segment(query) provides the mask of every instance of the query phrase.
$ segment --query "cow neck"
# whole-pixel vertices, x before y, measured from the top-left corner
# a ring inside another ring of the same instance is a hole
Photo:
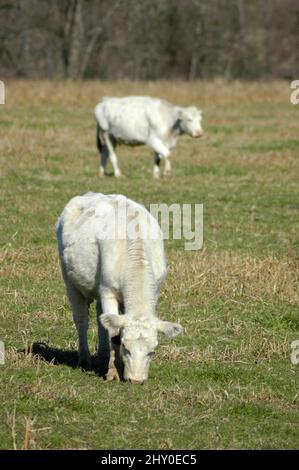
[[[155,287],[153,273],[150,258],[147,253],[145,241],[140,238],[128,241],[128,248],[126,264],[126,270],[124,291],[125,313],[136,317],[151,316],[155,314]]]
[[[182,128],[181,127],[181,119],[179,118],[177,118],[174,123],[172,128],[175,135],[182,135],[184,132]]]

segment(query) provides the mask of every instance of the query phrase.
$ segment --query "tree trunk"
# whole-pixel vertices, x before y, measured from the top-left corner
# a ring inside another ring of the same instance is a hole
[[[82,44],[84,47],[84,28],[82,14],[82,0],[69,0],[67,7],[66,18],[63,34],[63,48],[62,52],[64,68],[64,74],[65,78],[73,78],[71,79],[81,78],[81,73],[80,68]]]
[[[203,37],[204,33],[204,20],[199,1],[197,0],[194,5],[196,9],[197,17],[197,21],[194,33],[193,44],[188,75],[188,80],[192,81],[197,78],[198,72],[198,62],[204,63],[204,59],[203,44],[200,48],[200,42]],[[198,55],[201,54],[201,57]]]
[[[86,49],[86,51],[83,58],[81,67],[80,68],[80,77],[84,77],[91,57],[98,40],[102,32],[102,28],[100,27],[94,31],[92,36]]]
[[[265,42],[265,60],[266,70],[269,75],[273,74],[272,73],[272,41],[271,32],[272,16],[271,7],[268,0],[264,0],[264,2],[262,2],[262,8],[264,20]]]
[[[245,15],[244,4],[244,0],[237,0],[238,9],[239,23],[239,46],[240,64],[242,69],[241,74],[245,75],[246,67],[246,53],[245,32]]]

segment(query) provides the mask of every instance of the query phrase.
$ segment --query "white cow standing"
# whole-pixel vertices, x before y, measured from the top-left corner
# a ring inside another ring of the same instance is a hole
[[[202,116],[200,110],[195,107],[182,107],[174,106],[163,100],[155,98],[140,96],[120,97],[104,97],[95,108],[95,114],[97,122],[97,144],[100,155],[100,162],[99,175],[103,177],[108,157],[110,157],[115,177],[121,176],[115,149],[116,143],[123,143],[129,145],[147,145],[155,152],[154,161],[153,176],[158,179],[160,175],[159,165],[161,158],[165,159],[164,176],[171,175],[171,164],[169,158],[171,149],[175,147],[178,135],[185,134],[197,138],[203,135],[201,124]]]
[[[67,204],[58,220],[56,227],[61,267],[79,338],[79,365],[86,368],[91,368],[91,359],[87,339],[89,304],[95,299],[98,324],[98,354],[108,365],[113,347],[115,354],[115,363],[121,376],[123,367],[123,378],[134,383],[142,383],[147,379],[150,362],[158,341],[158,332],[162,332],[170,337],[174,337],[182,331],[182,327],[178,324],[160,320],[155,313],[160,286],[166,274],[166,267],[162,234],[157,221],[144,207],[121,195],[108,195],[88,193],[82,196],[75,197]],[[109,341],[120,334],[119,341]],[[111,369],[107,376],[112,378]]]

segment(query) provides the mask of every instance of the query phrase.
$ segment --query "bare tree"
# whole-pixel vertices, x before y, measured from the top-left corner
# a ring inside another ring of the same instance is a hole
[[[246,68],[246,53],[245,32],[245,17],[244,0],[237,0],[238,13],[239,19],[239,47],[240,63],[240,67],[244,72]]]
[[[202,2],[199,0],[193,0],[193,4],[194,12],[196,16],[196,24],[195,24],[192,48],[190,62],[188,77],[189,80],[194,80],[198,75],[198,67],[199,63],[203,64],[205,59],[205,33],[204,35],[205,29],[204,16],[202,10]]]
[[[120,3],[119,1],[110,2],[110,6],[106,8],[106,12],[103,18],[99,13],[99,2],[87,2],[83,0],[68,0],[65,5],[63,26],[62,31],[62,56],[64,68],[64,76],[67,78],[83,78],[85,74],[96,45],[103,31],[105,25],[113,13],[118,7]],[[94,15],[98,16],[100,24],[90,29],[90,26],[87,21],[87,10],[92,9]]]

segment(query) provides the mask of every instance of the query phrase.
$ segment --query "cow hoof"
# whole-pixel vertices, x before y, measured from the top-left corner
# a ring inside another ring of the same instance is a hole
[[[92,361],[91,357],[89,358],[79,358],[78,365],[81,369],[89,371],[92,370]]]
[[[115,380],[118,381],[120,380],[119,377],[117,370],[114,366],[113,368],[109,368],[107,373],[106,375],[106,379],[107,381],[111,381]]]
[[[123,176],[120,171],[116,172],[115,173],[115,177],[117,178],[121,178]]]
[[[153,178],[157,180],[160,180],[160,173],[154,172],[153,173]]]

